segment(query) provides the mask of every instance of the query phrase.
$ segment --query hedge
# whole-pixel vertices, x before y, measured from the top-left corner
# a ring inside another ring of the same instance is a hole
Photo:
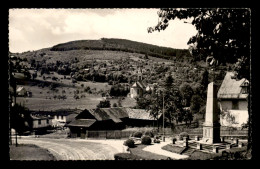
[[[118,154],[114,154],[114,159],[117,160],[141,160],[142,158],[136,155],[135,155],[128,153],[116,153]]]

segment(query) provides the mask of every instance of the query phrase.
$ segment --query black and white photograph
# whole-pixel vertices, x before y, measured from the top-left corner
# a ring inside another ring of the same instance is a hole
[[[8,73],[9,161],[99,161],[144,160],[252,160],[252,87],[251,20],[252,12],[251,8],[8,8]]]

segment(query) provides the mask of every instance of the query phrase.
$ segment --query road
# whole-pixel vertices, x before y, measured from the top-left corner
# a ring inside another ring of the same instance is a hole
[[[61,139],[39,138],[27,137],[23,137],[18,139],[18,144],[33,144],[38,146],[42,148],[48,149],[50,153],[51,153],[55,156],[57,160],[114,160],[114,154],[116,153],[123,152],[124,150],[123,145],[123,141],[125,140],[96,140],[74,139]]]

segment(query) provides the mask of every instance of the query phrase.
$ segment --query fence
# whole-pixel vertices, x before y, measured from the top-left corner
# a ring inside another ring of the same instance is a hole
[[[117,139],[128,138],[132,133],[132,131],[128,131],[114,130],[108,130],[106,131],[87,131],[85,137],[85,138],[92,139],[90,138],[101,139]]]
[[[83,135],[83,138],[91,139],[124,139],[129,137],[133,132],[134,131],[130,131],[112,130],[108,130],[104,131],[86,131],[86,134]],[[174,132],[170,129],[172,128],[165,128],[164,132],[166,136],[171,136],[179,134],[181,132],[186,132],[192,137],[196,135],[201,136],[203,136],[203,130],[202,128],[188,129],[183,129],[182,131],[176,132]],[[236,137],[237,136],[247,137],[248,135],[248,130],[226,130],[221,129],[220,132],[220,136],[232,137],[232,136]],[[162,128],[159,128],[159,132],[154,133],[155,135],[158,134],[163,134],[163,132]]]
[[[224,136],[229,137],[235,136],[233,137],[238,136],[247,137],[248,135],[248,130],[233,130],[221,129],[220,132],[220,136]],[[198,128],[194,129],[185,129],[181,132],[187,132],[189,135],[194,136],[196,135],[201,136],[203,135],[203,128]],[[178,134],[180,133],[175,133]]]

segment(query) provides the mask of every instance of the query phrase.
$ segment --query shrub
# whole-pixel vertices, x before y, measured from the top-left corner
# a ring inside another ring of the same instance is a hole
[[[129,139],[125,141],[124,144],[124,145],[130,147],[128,148],[133,148],[135,144],[133,139]]]
[[[134,137],[136,137],[141,138],[143,134],[141,133],[143,132],[138,131],[134,133],[133,136]]]
[[[141,141],[142,144],[146,145],[150,145],[151,143],[151,137],[149,136],[144,136]]]
[[[152,131],[147,131],[143,134],[146,136],[154,137],[154,135]]]
[[[189,136],[187,132],[183,132],[179,134],[180,141],[181,140],[183,140],[183,137],[187,137],[189,140]]]
[[[114,154],[114,159],[117,160],[141,160],[141,157],[137,156],[133,154],[127,153],[116,153],[118,154]]]
[[[160,140],[158,139],[154,139],[154,143],[160,143]]]

